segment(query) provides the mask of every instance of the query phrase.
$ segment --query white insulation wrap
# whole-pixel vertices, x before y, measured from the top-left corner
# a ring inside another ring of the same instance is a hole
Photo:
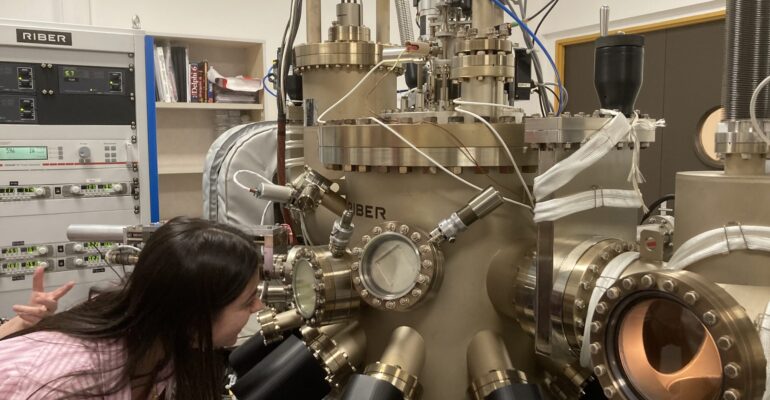
[[[537,202],[534,209],[534,223],[549,221],[554,221],[579,212],[601,207],[626,208],[640,208],[643,204],[639,195],[634,190],[608,189],[597,189],[583,192],[543,202]]]
[[[745,225],[729,225],[724,227],[711,230],[693,237],[681,245],[664,268],[674,270],[682,270],[702,260],[716,255],[727,254],[732,251],[747,250],[770,252],[770,227]]]
[[[583,367],[590,368],[591,364],[591,355],[589,350],[589,346],[591,342],[591,332],[590,328],[596,306],[608,288],[612,286],[628,267],[628,266],[639,258],[639,252],[627,252],[619,255],[609,262],[602,272],[600,277],[598,278],[590,299],[587,311],[586,322],[584,327],[583,338],[580,353],[580,362]]]
[[[601,110],[606,113],[610,113],[615,116],[599,130],[595,133],[577,150],[572,155],[558,163],[541,175],[536,177],[534,181],[534,195],[536,200],[540,200],[551,194],[569,182],[581,172],[595,163],[616,146],[619,141],[627,136],[631,128],[627,119],[622,113],[606,110]]]
[[[764,314],[761,317],[759,334],[764,354],[766,360],[770,360],[770,301],[766,307]],[[763,400],[770,400],[770,361],[768,361],[766,367],[766,385],[765,392],[763,396]]]

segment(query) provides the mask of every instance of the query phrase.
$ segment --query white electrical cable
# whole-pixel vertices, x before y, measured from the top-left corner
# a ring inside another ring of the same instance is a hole
[[[500,108],[511,109],[519,109],[516,107],[503,104],[492,103],[480,102],[469,101],[457,99],[456,98],[453,102],[453,103],[461,105],[484,106],[496,107]]]
[[[589,349],[591,341],[591,323],[595,310],[597,304],[608,288],[610,288],[630,265],[640,257],[639,252],[627,252],[619,255],[610,261],[597,279],[588,304],[587,313],[585,320],[582,344],[580,351],[580,364],[584,367],[588,368],[591,364],[591,355]]]
[[[614,117],[595,133],[570,156],[556,164],[534,180],[534,197],[539,200],[549,195],[569,182],[582,171],[594,164],[616,146],[619,141],[627,135],[631,127],[624,115],[618,112],[609,110],[601,110],[612,115]]]
[[[631,190],[609,189],[596,189],[542,202],[536,203],[534,210],[534,223],[549,221],[554,221],[579,212],[601,207],[624,208],[640,208],[643,203],[635,191]]]
[[[676,252],[664,268],[672,270],[682,270],[704,259],[718,255],[727,254],[733,251],[748,250],[770,252],[770,227],[745,225],[731,225],[701,233],[686,241]]]
[[[749,108],[751,122],[754,129],[754,133],[760,138],[768,145],[770,146],[770,139],[759,124],[756,115],[756,104],[758,96],[761,91],[770,81],[770,76],[768,76],[757,86],[752,95]]]
[[[261,216],[260,223],[260,225],[264,225],[264,223],[268,210],[272,207],[273,203],[272,201],[268,201],[268,202],[265,207]]]
[[[306,226],[304,218],[304,214],[300,211],[300,227],[305,241],[305,245],[312,246],[314,245],[307,232]]]
[[[360,79],[356,85],[352,88],[335,103],[318,116],[317,121],[318,123],[325,124],[326,122],[323,118],[326,114],[343,102],[365,82],[367,78],[373,74],[379,67],[386,63],[393,63],[391,70],[395,68],[401,60],[402,55],[408,50],[404,49],[395,60],[382,60],[369,70],[369,72]]]
[[[766,360],[770,360],[770,303],[769,301],[764,312],[760,317],[759,326],[759,335],[764,354]],[[765,392],[762,399],[765,400],[770,400],[770,362],[767,362],[766,367],[766,383]]]
[[[373,117],[368,117],[374,122],[386,129],[399,139],[425,158],[438,168],[450,176],[462,183],[476,190],[481,191],[484,189],[468,181],[453,173],[414,145],[396,131],[386,124],[378,119]],[[533,208],[523,203],[515,201],[503,196],[503,200],[509,203],[524,207],[531,210]]]
[[[528,198],[531,205],[534,206],[534,200],[526,182],[523,177],[519,167],[516,162],[509,148],[502,138],[497,130],[487,121],[479,115],[456,106],[455,111],[467,114],[482,122],[491,132],[503,148],[514,168],[516,174]]]
[[[252,189],[242,184],[238,179],[238,175],[242,173],[248,173],[256,176],[260,178],[266,182],[272,184],[272,181],[269,180],[260,174],[256,172],[249,170],[239,170],[234,173],[232,178],[234,183],[243,189],[247,191],[251,192]]]

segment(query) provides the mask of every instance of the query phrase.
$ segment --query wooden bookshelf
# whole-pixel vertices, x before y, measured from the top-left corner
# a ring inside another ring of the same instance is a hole
[[[238,111],[243,120],[264,121],[264,92],[258,94],[258,103],[218,103],[156,102],[156,133],[158,156],[160,219],[168,219],[181,215],[200,217],[202,213],[202,174],[205,157],[210,146],[218,137],[216,120],[218,113]],[[154,39],[155,43],[168,42],[173,46],[187,46],[191,63],[205,60],[221,74],[225,76],[241,75],[260,78],[264,75],[263,41],[192,36],[160,33],[149,33]]]

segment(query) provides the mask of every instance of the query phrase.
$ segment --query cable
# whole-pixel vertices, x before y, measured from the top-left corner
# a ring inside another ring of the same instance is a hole
[[[268,201],[268,202],[265,207],[261,216],[260,223],[260,225],[264,225],[264,223],[266,216],[267,212],[271,207],[273,203],[272,201]]]
[[[450,171],[431,157],[422,151],[385,123],[374,117],[368,117],[374,122],[381,126],[390,132],[404,143],[411,147],[411,148],[424,157],[438,168],[460,182],[476,190],[481,191],[484,189],[479,187],[455,174]],[[504,197],[503,200],[509,203],[517,205],[532,210],[531,206]]]
[[[640,225],[644,223],[661,204],[667,201],[675,200],[675,194],[667,194],[656,200],[648,206],[648,210],[643,216],[640,221]]]
[[[536,86],[539,86],[539,82],[543,82],[543,75],[539,55],[533,51],[534,47],[534,43],[524,28],[517,24],[522,32],[522,36],[526,45],[527,50],[530,55],[532,55],[532,60],[535,71],[535,74],[537,78],[537,82]],[[541,114],[544,118],[548,112],[552,112],[553,108],[551,104],[543,95],[540,90],[537,92],[541,110]],[[521,12],[521,20],[526,21],[526,8],[519,2],[519,8]],[[506,0],[510,8],[511,12],[515,13],[512,5],[511,0]]]
[[[757,136],[763,140],[766,144],[770,145],[770,139],[759,124],[756,115],[756,105],[758,96],[761,91],[770,81],[770,76],[768,76],[757,86],[752,95],[749,108],[750,114],[751,123]]]
[[[249,170],[237,170],[233,175],[232,179],[234,183],[243,189],[250,192],[255,193],[255,188],[250,188],[242,184],[238,179],[238,175],[241,173],[248,173],[257,176],[266,182],[272,184],[272,182],[260,174],[256,172]]]
[[[500,143],[513,166],[516,174],[519,179],[531,205],[534,206],[534,200],[526,182],[523,177],[519,168],[509,148],[495,128],[487,121],[479,115],[456,106],[455,110],[472,116],[484,124],[488,128],[498,141]],[[455,104],[463,104],[463,101],[455,100]]]
[[[550,86],[558,87],[558,84],[550,82],[543,82],[545,83],[540,83],[539,85],[544,87],[550,92],[554,95],[554,98],[560,98],[558,97],[560,96],[551,89],[547,87]],[[567,90],[566,87],[563,87],[560,89],[563,94],[563,100],[565,107],[569,102],[569,95]]]
[[[537,36],[537,34],[543,23],[547,18],[551,12],[555,7],[558,3],[559,0],[555,0],[549,9],[546,13],[542,18],[536,28],[534,32]]]
[[[525,19],[526,22],[530,22],[531,21],[541,14],[544,11],[552,4],[558,0],[550,0],[549,2],[544,5],[541,9],[531,16]]]
[[[510,10],[498,0],[491,0],[499,7],[516,21],[527,32],[543,51],[552,67],[554,71],[556,79],[558,83],[560,91],[563,90],[563,85],[561,77],[557,67],[550,54],[536,34],[532,32],[530,28],[522,21]],[[556,115],[561,115],[564,105],[564,104],[560,97],[559,105],[559,109]]]
[[[263,87],[266,92],[274,97],[277,97],[277,94],[270,90],[267,85],[266,82],[270,76],[273,70],[274,66],[271,66],[268,71],[266,75],[263,77],[262,81]]]
[[[319,115],[317,119],[317,122],[324,124],[328,121],[322,119],[326,114],[343,102],[365,82],[365,80],[375,72],[379,67],[388,62],[392,62],[396,60],[382,60],[375,65],[375,66],[371,68],[369,72],[360,79],[356,85],[336,102]]]

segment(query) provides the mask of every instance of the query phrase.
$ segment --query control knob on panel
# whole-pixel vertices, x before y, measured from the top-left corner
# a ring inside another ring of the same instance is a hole
[[[76,185],[72,185],[70,188],[70,193],[74,195],[78,195],[82,194],[82,191],[80,186]]]
[[[38,265],[38,267],[43,267],[41,268],[47,269],[49,265],[48,262],[45,261],[41,261]]]
[[[46,195],[46,191],[45,188],[41,187],[37,187],[35,188],[34,189],[34,196],[37,197],[42,197]]]
[[[91,149],[87,146],[83,146],[78,149],[78,155],[80,159],[80,163],[85,163],[90,162],[91,158]]]
[[[74,265],[77,266],[81,266],[86,262],[81,258],[76,258],[74,261]]]
[[[84,250],[83,244],[77,243],[73,245],[73,251],[77,253],[82,253]]]
[[[112,186],[112,192],[117,194],[125,192],[124,191],[124,185],[117,183]]]
[[[48,253],[48,248],[44,246],[42,246],[37,248],[37,253],[40,255],[44,255]]]

